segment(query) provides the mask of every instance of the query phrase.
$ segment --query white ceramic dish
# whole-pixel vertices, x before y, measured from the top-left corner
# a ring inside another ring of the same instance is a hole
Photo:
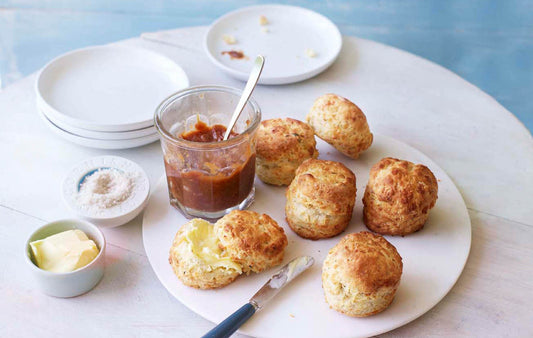
[[[142,137],[151,135],[157,132],[154,125],[148,127],[132,130],[127,131],[111,132],[95,131],[70,125],[61,120],[55,119],[53,113],[47,113],[47,106],[41,105],[38,100],[37,106],[38,110],[42,112],[48,120],[54,124],[58,127],[68,132],[82,137],[99,139],[104,140],[121,140]]]
[[[63,198],[68,207],[75,212],[78,216],[91,222],[101,227],[114,227],[122,225],[128,222],[138,215],[145,207],[148,201],[150,187],[149,180],[146,173],[139,165],[134,162],[124,158],[115,156],[102,156],[88,159],[73,167],[63,182],[62,190]],[[79,189],[85,178],[99,169],[113,168],[126,173],[135,173],[134,186],[131,196],[122,203],[108,209],[95,212],[88,208],[82,207],[77,201],[77,197]]]
[[[104,272],[106,243],[105,238],[101,231],[94,225],[85,221],[73,219],[65,219],[46,224],[36,229],[25,243],[25,260],[39,288],[46,294],[57,297],[72,297],[80,295],[89,291],[95,287],[102,278]],[[30,243],[36,240],[40,240],[63,231],[71,230],[78,229],[83,231],[89,238],[93,240],[99,249],[99,253],[95,259],[86,266],[74,271],[66,273],[56,273],[40,269],[33,261],[31,252]]]
[[[112,45],[84,48],[67,53],[54,59],[41,70],[36,82],[36,93],[39,106],[45,106],[47,114],[72,126],[97,131],[128,131],[152,126],[155,107],[167,96],[190,85],[188,79],[182,68],[173,61],[164,56],[145,49]]]
[[[56,134],[65,139],[73,143],[86,147],[102,149],[125,149],[138,147],[157,141],[159,137],[156,131],[156,133],[141,137],[128,139],[114,140],[90,138],[80,136],[67,131],[60,128],[53,123],[39,110],[38,114],[49,128]]]
[[[205,37],[205,49],[212,62],[221,69],[231,75],[246,82],[256,56],[261,53],[266,60],[264,69],[259,84],[284,84],[297,82],[313,77],[328,68],[337,58],[342,46],[342,37],[337,27],[328,19],[320,14],[304,8],[284,5],[263,5],[243,8],[226,14],[212,24]],[[242,59],[232,59],[226,54],[221,53],[230,50],[242,51],[248,58]],[[223,39],[223,35],[230,35],[236,38],[236,44],[227,44]],[[269,23],[264,26],[259,24],[259,16],[265,16]],[[306,56],[306,49],[311,49],[316,53],[315,57]],[[269,29],[263,33],[262,29]]]
[[[315,258],[316,264],[295,280],[263,309],[252,317],[239,331],[244,334],[261,337],[363,337],[376,335],[404,325],[425,313],[440,301],[452,288],[462,271],[468,256],[471,242],[471,228],[469,216],[461,195],[447,174],[425,155],[405,144],[385,136],[375,135],[374,144],[356,160],[347,158],[319,139],[318,144],[321,159],[328,159],[342,162],[355,172],[357,179],[357,194],[356,205],[351,223],[343,234],[330,239],[315,241],[299,238],[286,224],[284,211],[285,201],[285,188],[266,185],[256,179],[256,199],[251,209],[271,216],[284,228],[289,240],[284,262],[301,255],[309,255]],[[403,258],[404,270],[396,298],[387,310],[377,315],[365,318],[352,318],[331,310],[325,302],[321,282],[321,266],[328,252],[345,234],[367,230],[362,221],[362,198],[371,166],[387,155],[427,165],[439,180],[439,198],[423,230],[405,237],[386,237],[397,249]],[[176,232],[187,220],[169,205],[166,183],[163,179],[155,190],[145,211],[143,223],[143,242],[149,261],[159,279],[171,294],[192,310],[212,322],[219,323],[243,304],[262,286],[276,269],[239,278],[232,284],[217,290],[197,290],[183,285],[175,276],[168,262],[168,252]]]

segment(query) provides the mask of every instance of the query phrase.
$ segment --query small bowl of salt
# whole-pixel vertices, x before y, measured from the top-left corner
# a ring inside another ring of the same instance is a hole
[[[63,196],[66,203],[78,216],[101,227],[113,227],[125,224],[137,216],[147,204],[150,190],[148,177],[142,168],[137,164],[127,159],[115,156],[102,156],[89,159],[75,166],[70,172],[63,182]]]

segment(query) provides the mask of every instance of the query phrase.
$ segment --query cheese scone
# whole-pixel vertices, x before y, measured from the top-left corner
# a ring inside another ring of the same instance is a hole
[[[286,205],[285,209],[286,219],[290,227],[301,237],[315,240],[332,237],[344,231],[351,219],[356,197],[356,176],[345,165],[339,162],[314,159],[308,159],[296,170],[296,175],[286,192]]]
[[[374,165],[371,169],[363,200],[364,207],[363,212],[363,220],[368,229],[381,234],[405,236],[422,229],[429,215],[429,211],[436,203],[438,191],[438,183],[430,169],[423,165],[392,158],[384,158]]]
[[[352,158],[358,158],[359,154],[367,149],[371,146],[373,139],[373,135],[370,131],[366,117],[359,107],[349,100],[340,96],[333,94],[326,94],[316,99],[311,109],[306,118],[307,123],[313,128],[316,135],[334,147],[342,153]]]
[[[193,219],[182,226],[176,234],[170,251],[169,260],[175,274],[184,284],[195,288],[206,289],[218,288],[226,285],[234,281],[243,272],[241,266],[230,258],[219,246],[220,242],[214,233],[213,225],[202,219]]]
[[[270,216],[252,211],[240,210],[234,210],[217,221],[214,226],[214,230],[216,235],[220,241],[220,246],[231,260],[239,264],[244,273],[259,272],[280,264],[284,256],[284,250],[288,243],[284,230]]]
[[[326,300],[332,309],[347,315],[357,317],[364,317],[376,314],[386,309],[392,302],[400,282],[403,268],[402,259],[395,247],[380,235],[366,232],[348,234],[336,245],[330,250],[323,264],[322,273],[322,284]]]
[[[318,157],[318,152],[316,148],[316,142],[313,129],[307,124],[301,121],[290,118],[277,118],[263,121],[262,121],[257,132],[256,155],[256,174],[263,182],[274,185],[288,185],[293,180],[296,170],[301,163],[307,159]]]

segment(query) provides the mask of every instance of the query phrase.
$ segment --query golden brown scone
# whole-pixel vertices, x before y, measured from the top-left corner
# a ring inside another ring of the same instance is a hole
[[[332,309],[347,315],[357,317],[364,317],[379,313],[387,308],[391,303],[399,285],[403,267],[402,259],[394,246],[381,236],[368,232],[361,232],[347,235],[336,245],[330,250],[323,264],[322,273],[322,284],[325,294],[326,301]]]
[[[344,154],[352,158],[357,158],[359,154],[369,148],[373,140],[373,134],[370,132],[366,117],[357,105],[345,98],[334,94],[325,94],[316,99],[306,119],[307,123],[312,126],[316,135],[331,145]]]
[[[434,175],[426,166],[399,159],[389,158],[383,158],[371,168],[369,179],[363,199],[364,208],[363,212],[364,222],[370,230],[382,234],[403,236],[422,229],[428,217],[430,209],[434,206],[437,199],[438,187],[437,181]]]
[[[296,171],[296,175],[286,192],[287,200],[285,210],[287,223],[301,237],[315,240],[332,237],[342,232],[347,226],[351,219],[356,197],[356,176],[346,166],[339,162],[313,159],[308,159],[302,163]]]
[[[232,261],[218,246],[218,241],[214,234],[213,225],[206,221],[201,219],[193,219],[181,227],[176,234],[170,251],[169,260],[175,274],[185,285],[202,289],[210,289],[224,286],[234,281],[242,272],[240,265]]]
[[[252,211],[247,211],[235,210],[224,216],[215,223],[214,228],[216,234],[220,241],[220,246],[232,260],[240,264],[243,272],[247,273],[252,272],[260,272],[281,263],[284,255],[284,250],[288,243],[284,230],[270,216]]]
[[[297,168],[303,161],[309,158],[316,158],[318,154],[313,128],[301,121],[290,118],[277,118],[263,121],[262,121],[257,131],[256,158],[256,174],[265,183],[276,185],[288,185],[293,179]]]

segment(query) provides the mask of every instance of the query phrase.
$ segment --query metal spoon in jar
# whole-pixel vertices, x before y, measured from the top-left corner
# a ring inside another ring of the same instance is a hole
[[[264,64],[265,60],[262,55],[258,55],[254,62],[254,66],[251,72],[247,82],[245,88],[237,105],[235,109],[231,119],[224,136],[223,141],[228,139],[233,128],[243,110],[251,95],[258,81],[262,71]]]

